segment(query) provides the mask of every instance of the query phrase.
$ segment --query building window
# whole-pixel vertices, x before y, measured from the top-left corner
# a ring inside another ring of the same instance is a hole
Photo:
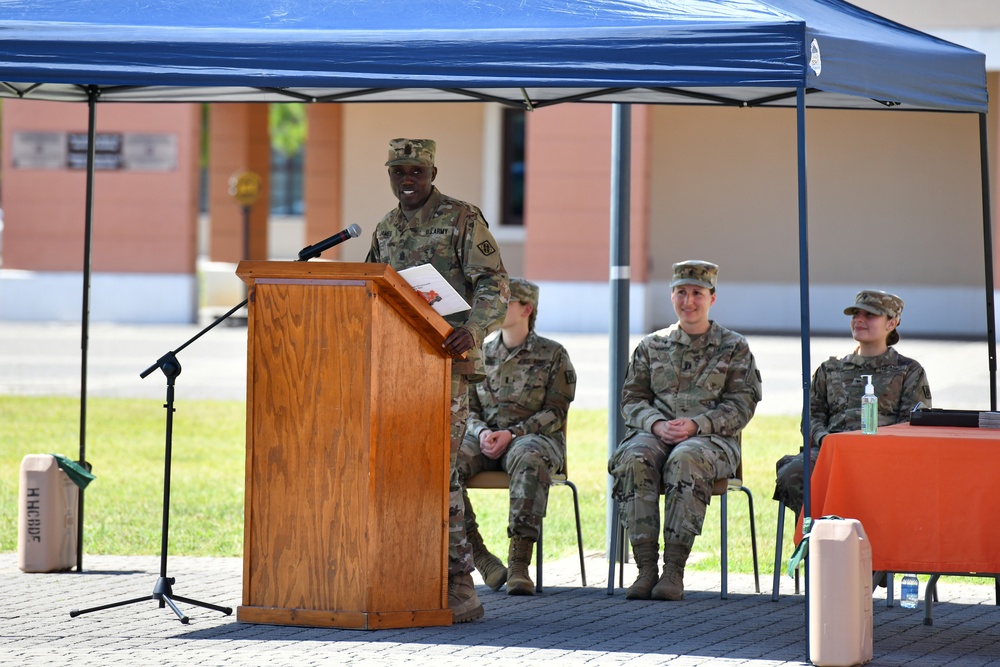
[[[277,215],[302,215],[304,211],[303,183],[304,149],[300,149],[296,154],[287,155],[277,150],[272,150],[271,158],[270,205],[270,213]]]
[[[303,176],[305,144],[308,128],[305,105],[300,103],[282,103],[269,105],[269,129],[271,148],[271,180],[270,213],[278,215],[302,215],[304,211],[303,198]]]
[[[524,219],[525,165],[525,111],[517,109],[505,108],[503,112],[503,133],[502,144],[503,148],[502,191],[502,225],[522,226]]]

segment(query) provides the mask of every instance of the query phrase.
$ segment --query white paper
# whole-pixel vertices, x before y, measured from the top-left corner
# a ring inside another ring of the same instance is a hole
[[[399,275],[405,279],[440,315],[444,316],[472,308],[464,299],[431,264],[424,264],[399,271]]]

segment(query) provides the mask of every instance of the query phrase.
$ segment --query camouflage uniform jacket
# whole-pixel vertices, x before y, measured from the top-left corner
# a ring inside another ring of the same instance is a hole
[[[461,326],[469,330],[476,341],[469,353],[473,368],[464,373],[474,382],[481,380],[484,372],[480,351],[484,338],[503,321],[509,296],[508,276],[501,259],[498,246],[480,210],[471,204],[444,195],[434,186],[427,201],[409,221],[399,207],[389,212],[377,225],[366,261],[388,264],[398,270],[429,263],[434,266],[471,306],[470,310],[449,315],[445,319],[453,327]]]
[[[706,436],[725,449],[734,463],[739,461],[739,434],[752,417],[762,394],[761,380],[754,358],[744,337],[713,322],[708,332],[692,339],[677,324],[644,337],[633,353],[623,386],[621,410],[628,430],[626,439],[640,431],[651,432],[655,421],[689,417],[698,425],[700,435]]]
[[[575,370],[564,347],[555,341],[538,336],[532,330],[521,346],[509,351],[502,343],[499,335],[486,343],[483,349],[488,378],[470,389],[470,414],[468,424],[468,434],[476,436],[485,428],[493,430],[509,430],[516,436],[527,434],[541,434],[555,438],[565,446],[563,431],[569,406],[575,396],[576,384]]]
[[[926,407],[931,407],[931,394],[926,374],[919,362],[901,355],[891,346],[884,354],[874,357],[865,357],[853,352],[840,359],[832,357],[818,367],[812,379],[810,394],[810,442],[813,447],[819,447],[822,440],[827,434],[861,429],[861,400],[866,382],[860,376],[872,374],[875,392],[879,400],[879,425],[884,426],[909,421],[911,411],[918,402],[923,402]]]

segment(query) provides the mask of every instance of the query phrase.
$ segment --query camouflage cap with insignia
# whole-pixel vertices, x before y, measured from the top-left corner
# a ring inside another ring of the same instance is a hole
[[[853,315],[856,310],[862,310],[877,315],[884,315],[891,319],[900,317],[903,310],[904,301],[899,297],[883,291],[875,290],[863,290],[857,293],[855,304],[844,309],[845,315]]]
[[[688,284],[695,285],[710,289],[715,289],[718,275],[718,265],[710,262],[697,260],[688,260],[673,264],[673,277],[670,284],[671,289],[677,286]]]
[[[509,279],[510,289],[510,300],[525,303],[530,303],[536,312],[538,307],[539,286],[523,278],[514,277]]]
[[[388,158],[384,166],[403,165],[419,165],[433,167],[435,158],[436,141],[428,139],[416,139],[398,138],[390,141],[388,149]]]

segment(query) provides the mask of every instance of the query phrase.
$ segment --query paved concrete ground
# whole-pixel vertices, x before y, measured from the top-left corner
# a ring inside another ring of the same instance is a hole
[[[84,573],[28,574],[18,571],[16,554],[0,554],[0,665],[403,665],[435,667],[454,664],[525,665],[744,665],[757,667],[805,664],[804,600],[785,577],[780,602],[771,602],[769,593],[755,594],[751,576],[730,575],[730,599],[719,600],[719,575],[691,571],[686,580],[688,598],[680,603],[628,602],[621,591],[606,596],[607,562],[598,554],[588,559],[588,587],[581,587],[575,558],[545,563],[546,593],[530,598],[509,597],[478,586],[487,611],[485,620],[453,627],[365,632],[240,624],[232,616],[180,603],[192,623],[182,626],[172,612],[151,600],[70,618],[69,611],[150,595],[159,573],[159,557],[84,556]],[[968,666],[1000,664],[1000,614],[992,586],[975,586],[963,578],[941,584],[932,627],[922,625],[922,609],[886,608],[883,589],[876,591],[874,609],[874,665]],[[138,374],[198,333],[199,327],[92,326],[88,352],[88,396],[164,397],[166,381],[158,371],[142,380]],[[70,325],[0,323],[0,394],[80,395],[80,328]],[[904,340],[899,351],[922,361],[930,375],[936,407],[989,408],[989,377],[985,343]],[[245,395],[245,328],[219,326],[177,354],[184,368],[176,383],[177,400],[205,398],[240,399]],[[759,413],[799,414],[801,398],[801,364],[798,339],[751,335],[750,340],[766,383]],[[241,604],[241,559],[169,558],[168,569],[177,595],[233,608]],[[607,408],[607,337],[551,334],[566,343],[581,378],[577,407]],[[832,354],[843,354],[851,344],[845,339],[813,339],[812,366]],[[761,586],[769,592],[770,580],[766,573]],[[629,564],[625,580],[635,577]]]
[[[730,576],[730,598],[721,601],[717,574],[688,573],[686,600],[677,603],[626,601],[621,588],[610,598],[606,591],[607,562],[597,554],[587,560],[589,587],[580,586],[578,560],[573,558],[545,563],[545,593],[531,597],[514,597],[488,590],[475,575],[487,615],[482,621],[447,627],[368,631],[257,625],[236,622],[235,609],[241,602],[241,559],[168,558],[168,576],[175,577],[174,594],[235,610],[232,616],[184,603],[177,603],[191,623],[183,625],[169,608],[161,609],[153,599],[70,618],[68,612],[151,595],[159,573],[159,557],[84,556],[84,573],[26,574],[19,571],[14,553],[0,555],[0,664],[33,666],[260,665],[299,667],[321,665],[440,667],[447,665],[588,665],[606,667],[630,665],[783,667],[805,665],[804,597],[792,594],[792,583],[777,603],[767,593],[755,595],[751,575]],[[886,608],[882,588],[874,599],[874,664],[916,667],[995,665],[1000,661],[1000,607],[995,606],[992,588],[957,582],[942,584],[932,626],[922,625],[922,609]],[[625,576],[630,582],[635,570],[629,565]]]

